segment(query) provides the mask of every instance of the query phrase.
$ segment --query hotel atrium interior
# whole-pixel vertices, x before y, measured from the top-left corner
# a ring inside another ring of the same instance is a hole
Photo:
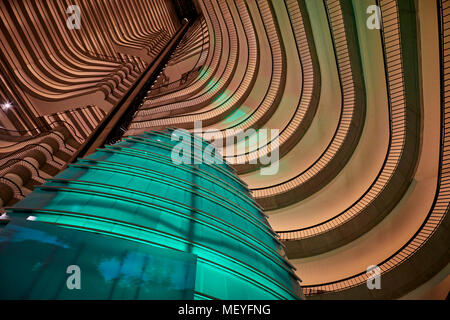
[[[0,299],[30,299],[297,300],[447,300],[450,287],[450,224],[448,215],[450,199],[450,0],[0,0]]]

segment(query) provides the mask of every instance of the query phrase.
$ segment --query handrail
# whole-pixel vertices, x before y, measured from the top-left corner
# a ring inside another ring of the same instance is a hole
[[[92,56],[97,58],[98,57],[105,58],[109,61],[114,62],[133,62],[127,54],[126,57],[128,58],[123,58],[118,52],[118,55],[116,56],[107,55],[99,53],[96,53],[85,49],[84,51],[88,54]]]
[[[248,96],[257,78],[257,70],[260,58],[257,53],[259,46],[254,30],[249,28],[252,32],[244,33],[249,48],[247,58],[249,62],[245,67],[244,75],[235,89],[220,100],[220,104],[214,108],[210,108],[206,110],[201,110],[197,112],[191,112],[187,115],[179,114],[163,118],[157,118],[149,120],[142,120],[134,121],[134,129],[138,130],[148,126],[150,123],[150,127],[165,125],[166,120],[170,119],[179,124],[183,123],[191,124],[197,119],[205,119],[210,122],[220,118],[225,114],[229,114],[230,111]],[[268,41],[271,57],[271,67],[270,80],[265,88],[264,98],[259,104],[260,107],[273,111],[273,107],[281,96],[279,93],[283,90],[285,82],[285,78],[282,71],[285,63],[284,50],[279,38],[276,38],[277,28],[273,19],[269,3],[265,2],[259,2],[257,7],[263,21],[267,21],[263,25]],[[251,25],[251,19],[246,11],[244,20],[239,14],[240,21],[243,26]],[[239,4],[235,4],[239,12],[243,10],[240,6],[245,7],[245,3],[239,2]],[[198,101],[197,105],[203,105],[204,102],[208,102],[206,99],[196,98]],[[150,114],[156,112],[153,110],[145,110],[140,113],[144,116],[148,115],[146,111]],[[174,106],[169,103],[169,107]],[[234,19],[232,19],[235,25]]]
[[[230,18],[231,14],[229,15],[222,14],[222,19],[230,24],[224,27],[228,35],[228,39],[230,49],[228,50],[226,63],[218,63],[218,67],[224,65],[220,74],[213,78],[213,83],[209,82],[208,85],[210,89],[208,90],[203,90],[202,94],[191,97],[178,102],[168,103],[164,103],[156,107],[148,108],[141,108],[139,111],[139,115],[144,116],[158,112],[163,112],[174,110],[178,111],[182,108],[195,108],[199,105],[212,101],[214,97],[222,91],[221,88],[226,87],[228,83],[232,81],[232,77],[237,67],[239,48],[237,44],[237,32],[234,19]],[[157,118],[149,120],[134,120],[131,127],[135,128],[162,126],[166,126],[167,122],[171,122],[172,119],[179,119],[183,115],[172,115],[161,118]],[[223,6],[222,10],[230,11],[228,2],[217,2],[218,7]],[[222,25],[219,21],[219,27],[222,31]]]
[[[38,168],[36,168],[34,164],[33,164],[29,161],[25,159],[19,158],[12,158],[14,159],[10,159],[5,163],[1,165],[0,166],[0,172],[1,172],[5,169],[10,169],[14,165],[21,162],[24,162],[29,165],[33,168],[36,174],[36,176],[42,179],[44,178],[40,176]]]
[[[189,80],[191,80],[196,76],[197,76],[203,66],[200,66],[187,72],[183,74],[181,78],[177,80],[159,85],[159,86],[151,88],[151,89],[144,101],[150,100],[151,99],[158,95],[167,93],[167,91],[165,92],[161,92],[161,88],[166,88],[170,90],[176,89],[183,85],[187,84]]]
[[[205,71],[203,75],[207,72],[208,66],[206,66],[206,61],[210,51],[210,43],[208,26],[206,20],[204,16],[200,16],[200,21],[199,23],[202,34],[202,41],[201,50],[198,58],[194,66],[194,67],[198,66],[202,66],[203,67]],[[188,84],[192,85],[196,83],[200,80],[201,76],[195,79]],[[176,51],[168,63],[169,66],[173,63],[172,58],[173,60],[174,56],[176,61]],[[209,47],[205,48],[205,46],[207,43]]]
[[[238,156],[242,158],[242,157],[246,158],[244,160],[247,164],[250,160],[250,158],[252,155],[256,157],[259,153],[259,151],[258,153],[259,147],[256,151],[254,150],[238,155],[234,155],[232,156],[233,158],[238,157]],[[349,117],[344,114],[343,117],[341,114],[341,117],[349,123],[348,119],[347,118]],[[253,112],[254,114],[259,108],[259,107]],[[348,80],[348,77],[345,77],[345,80]],[[243,161],[236,161],[240,163]],[[331,36],[334,38],[334,35]],[[336,137],[336,133],[337,133],[336,131],[335,135]],[[224,157],[227,158],[227,156]]]
[[[199,56],[195,64],[191,70],[187,72],[187,78],[185,82],[181,84],[181,81],[183,77],[178,80],[164,84],[160,86],[152,88],[147,96],[144,100],[145,103],[145,101],[150,99],[151,98],[153,99],[161,94],[167,93],[168,92],[159,93],[152,95],[154,90],[160,90],[161,87],[167,87],[171,85],[172,84],[180,82],[180,86],[186,84],[187,84],[188,81],[191,73],[193,73],[197,70],[199,74],[200,73],[200,69],[205,65],[197,66],[199,63],[202,55],[203,49],[205,42],[205,32],[203,26],[203,22],[200,18],[199,23],[202,37],[202,41],[201,50],[199,54]],[[176,55],[178,48],[174,51],[174,56]],[[184,38],[179,42],[181,43],[184,39]],[[170,62],[169,60],[168,65]]]
[[[131,63],[133,66],[133,70],[138,71],[142,71],[142,69],[145,69],[145,62],[137,60],[135,56],[131,56],[127,54],[124,54],[117,52],[117,56],[105,55],[106,54],[96,53],[85,49],[85,52],[93,57],[97,58],[99,57],[106,60],[106,61],[118,63],[122,62],[123,63]]]
[[[113,134],[114,130],[120,130],[124,120],[123,117],[126,116],[125,111],[129,111],[130,107],[134,106],[142,91],[151,79],[155,77],[155,72],[159,70],[166,57],[173,49],[175,45],[186,31],[191,22],[189,22],[181,27],[164,49],[160,52],[158,57],[150,64],[146,70],[122,98],[120,102],[116,105],[110,113],[106,115],[97,127],[86,140],[81,147],[72,157],[69,162],[70,163],[74,162],[78,157],[82,157],[95,151],[99,147],[105,144],[108,139],[112,139],[111,135]]]
[[[444,58],[448,53],[449,49],[442,45],[449,41],[450,37],[442,31],[450,28],[450,8],[445,9],[448,13],[444,14],[441,4],[443,0],[437,0],[439,12],[440,46],[441,98],[440,140],[439,163],[436,191],[433,203],[427,215],[421,225],[412,237],[400,248],[377,265],[380,269],[382,274],[392,270],[415,254],[430,239],[441,223],[448,212],[450,207],[450,186],[447,182],[450,178],[450,100],[447,94],[450,90],[450,76],[448,63]],[[303,291],[306,296],[324,293],[337,292],[361,285],[367,281],[369,276],[365,270],[357,274],[335,281],[320,284],[303,286]],[[396,11],[383,15],[383,28],[394,20],[388,17],[398,12]],[[391,0],[377,0],[383,10],[383,2],[386,3]],[[394,1],[396,6],[398,2]]]
[[[53,155],[51,151],[46,148],[46,147],[39,144],[32,143],[34,144],[29,144],[23,148],[10,153],[2,157],[0,157],[0,161],[1,161],[14,155],[22,155],[27,151],[29,151],[35,149],[43,149],[47,152],[50,157],[51,160],[61,166],[63,165],[63,164],[55,160]]]
[[[39,134],[34,136],[28,137],[25,139],[19,141],[15,141],[15,142],[2,147],[0,147],[0,159],[8,157],[14,151],[7,151],[4,153],[1,152],[5,149],[15,148],[14,147],[18,148],[22,147],[19,145],[23,144],[27,145],[29,141],[36,140],[40,138],[42,138],[51,137],[57,139],[59,141],[58,146],[59,144],[59,148],[64,148],[64,149],[69,151],[70,152],[74,152],[74,151],[73,147],[69,148],[64,138],[63,134],[60,135],[58,131],[51,131],[43,132]],[[13,150],[16,151],[18,150]]]
[[[315,70],[316,67],[313,61],[311,50],[313,50],[307,40],[304,23],[300,8],[297,0],[289,1],[283,0],[289,19],[290,26],[294,37],[298,55],[300,60],[303,89],[299,98],[295,111],[289,121],[280,132],[279,137],[279,141],[277,145],[273,139],[264,145],[240,155],[248,155],[257,152],[259,157],[279,148],[281,157],[288,151],[285,146],[298,141],[302,134],[301,130],[307,128],[311,122],[317,106],[317,101],[313,103],[314,82],[319,82],[320,72]],[[252,119],[253,115],[257,114],[260,110],[261,104],[250,113],[243,119],[237,123],[220,130],[212,131],[213,132],[221,132],[225,138],[230,129],[235,130],[229,135],[234,135],[242,130],[253,126],[260,118]],[[290,126],[298,122],[294,129]],[[258,199],[257,192],[252,195]],[[307,121],[301,121],[308,117]],[[317,69],[320,67],[317,62]]]
[[[450,109],[448,101],[445,107],[441,109],[441,136],[440,149],[439,170],[437,186],[437,191],[434,198],[433,203],[429,212],[419,228],[415,233],[401,248],[377,265],[380,269],[382,274],[392,270],[400,264],[404,262],[420,249],[434,233],[448,212],[450,207],[450,185],[444,182],[450,179],[450,145],[448,142],[450,135]],[[304,294],[307,296],[323,293],[340,291],[354,287],[366,282],[369,278],[368,272],[364,271],[355,275],[338,280],[317,285],[310,285],[302,286]],[[441,93],[450,92],[450,83],[447,83],[444,90],[441,89]],[[444,82],[448,82],[447,78]]]
[[[385,61],[386,67],[386,86],[388,94],[389,116],[389,141],[388,150],[382,168],[369,188],[353,203],[346,209],[334,216],[326,220],[311,226],[291,230],[277,231],[282,240],[299,240],[315,236],[336,228],[355,216],[370,204],[380,193],[384,191],[392,176],[395,172],[403,153],[405,142],[405,110],[402,68],[391,67],[393,65],[398,66],[398,61],[391,61]],[[383,36],[383,29],[397,24],[397,28],[399,28],[399,20],[391,18],[398,13],[395,11],[383,15],[383,27],[381,31]],[[397,43],[400,39],[390,39],[389,43]],[[387,40],[382,37],[383,49]],[[392,86],[397,88],[391,91]],[[404,98],[398,100],[399,96]],[[397,78],[400,73],[401,77]]]
[[[51,135],[52,134],[53,134],[62,140],[64,140],[60,136],[53,132],[55,131],[50,131],[46,132],[42,132],[34,136],[15,136],[19,138],[24,138],[23,140],[13,141],[12,143],[5,146],[0,146],[0,152],[4,151],[2,150],[4,149],[8,149],[12,147],[16,146],[20,144],[26,143],[28,141]]]
[[[291,203],[284,203],[283,205],[291,204],[295,200],[299,201],[298,196],[306,197],[317,190],[310,188],[305,187],[304,190],[308,190],[309,194],[304,192],[295,194],[296,189],[303,187],[309,181],[321,174],[321,182],[328,181],[337,174],[338,170],[330,170],[332,164],[346,162],[355,148],[363,127],[363,119],[365,111],[363,93],[364,95],[364,89],[357,93],[354,85],[359,63],[352,63],[349,51],[349,42],[344,25],[344,21],[338,1],[330,1],[324,3],[333,46],[334,57],[336,61],[337,71],[341,95],[340,101],[341,107],[341,111],[339,117],[338,125],[328,145],[322,153],[309,167],[290,178],[282,182],[269,186],[252,189],[254,196],[264,204],[270,204],[275,196],[283,197],[284,193],[291,192]],[[258,155],[258,149],[240,155],[241,159],[256,158]],[[351,150],[342,150],[344,146],[348,146]],[[276,144],[273,140],[265,144]],[[313,183],[309,183],[310,187]]]
[[[192,96],[198,95],[198,93],[205,87],[202,85],[207,83],[207,77],[210,81],[214,80],[213,74],[215,74],[220,64],[221,57],[223,53],[223,42],[224,40],[222,35],[223,29],[221,24],[219,21],[214,9],[209,7],[213,5],[208,2],[203,2],[207,10],[205,11],[214,27],[211,30],[214,35],[215,44],[212,49],[209,49],[208,54],[212,52],[211,58],[207,67],[204,68],[205,72],[201,76],[196,78],[188,89],[183,92],[183,90],[170,93],[161,97],[159,97],[149,102],[152,104],[146,106],[147,108],[140,108],[139,112],[144,113],[145,115],[146,109],[153,109],[160,108],[182,102],[186,100],[192,100]],[[136,122],[134,120],[133,123],[130,127]],[[166,103],[169,99],[170,103]]]
[[[3,176],[1,176],[0,178],[0,182],[1,180],[5,180],[9,183],[13,185],[17,189],[15,193],[14,191],[14,196],[17,198],[25,197],[20,187],[15,182],[10,179]]]
[[[76,133],[76,129],[68,122],[64,120],[55,120],[45,125],[37,127],[31,128],[33,129],[21,130],[17,130],[2,128],[0,128],[0,134],[2,134],[2,132],[7,132],[7,133],[11,132],[22,133],[31,133],[35,131],[40,131],[42,132],[38,132],[38,134],[53,132],[51,126],[56,123],[63,123],[67,125],[73,130],[72,134],[76,137],[81,140],[85,140]],[[43,130],[41,129],[46,129],[46,131],[41,131]],[[33,136],[30,138],[34,138],[37,136]],[[82,109],[87,108],[89,107],[83,107],[85,108],[80,108]]]
[[[205,23],[205,28],[208,28],[208,24],[207,20],[213,24],[213,28],[210,30],[208,30],[208,35],[214,40],[215,46],[209,46],[206,56],[203,60],[205,60],[205,64],[204,72],[192,82],[191,82],[189,87],[176,92],[167,93],[167,95],[163,95],[163,98],[175,101],[181,101],[184,97],[189,97],[193,94],[197,93],[201,88],[202,81],[206,83],[206,79],[211,77],[212,72],[209,72],[210,68],[216,68],[222,52],[222,46],[217,44],[222,42],[222,36],[220,31],[216,35],[215,28],[220,29],[220,24],[218,27],[216,26],[217,22],[211,16],[209,10],[205,10],[203,18]],[[165,101],[161,101],[161,97],[157,97],[151,102],[157,106],[163,105]],[[205,17],[208,16],[208,19]]]

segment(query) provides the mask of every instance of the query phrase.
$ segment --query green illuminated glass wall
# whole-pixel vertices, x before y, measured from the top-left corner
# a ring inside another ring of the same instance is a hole
[[[170,157],[173,147],[182,143],[202,150],[208,146],[207,142],[200,140],[193,144],[179,136],[180,141],[171,141],[171,129],[164,132],[149,132],[139,136],[126,138],[114,145],[107,146],[71,165],[64,171],[41,186],[14,207],[6,209],[12,221],[0,230],[0,298],[15,299],[290,299],[301,298],[301,290],[292,267],[284,257],[282,246],[259,206],[252,199],[247,188],[228,164],[175,164]],[[67,268],[70,264],[80,267],[80,289],[69,289]],[[198,155],[193,148],[192,157]],[[187,132],[184,137],[192,137]]]

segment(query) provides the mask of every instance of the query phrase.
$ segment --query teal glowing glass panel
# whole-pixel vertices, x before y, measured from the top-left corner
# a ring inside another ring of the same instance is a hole
[[[31,222],[24,219],[16,218],[0,233],[0,244],[2,251],[0,262],[4,271],[0,273],[0,299],[193,299],[196,269],[196,256],[185,252],[145,245],[118,238],[64,228],[55,225],[38,222]],[[79,289],[71,287],[75,282],[68,278],[76,274],[69,267],[75,265],[80,266],[79,281]]]
[[[49,234],[70,244],[70,248],[77,248],[98,264],[93,247],[110,247],[105,251],[110,252],[112,270],[116,270],[118,261],[129,270],[142,270],[142,259],[152,259],[156,272],[160,272],[168,261],[178,261],[171,272],[182,289],[163,293],[158,297],[148,292],[158,292],[160,284],[153,281],[143,284],[147,293],[137,294],[131,288],[112,294],[110,289],[100,281],[94,267],[85,259],[78,264],[88,280],[106,288],[81,292],[79,298],[118,299],[178,299],[182,296],[187,299],[296,299],[301,297],[300,286],[291,266],[284,256],[282,246],[269,225],[264,214],[252,198],[245,185],[227,163],[213,164],[176,164],[171,161],[171,149],[181,143],[201,151],[209,145],[205,140],[173,140],[170,130],[164,132],[149,132],[139,136],[126,138],[114,145],[103,148],[72,165],[55,177],[49,180],[8,211],[13,221],[0,231],[0,238],[5,239],[19,227],[40,230],[47,225]],[[39,254],[27,256],[26,252],[40,252],[39,246],[49,246],[41,240],[37,242],[23,241],[15,242],[14,237],[4,241],[15,249],[0,254],[3,262],[13,257],[12,252],[20,253],[9,264],[19,263],[24,270],[32,270],[39,261]],[[42,287],[33,287],[35,273],[25,273],[24,286],[15,293],[3,290],[4,297],[49,298]],[[64,271],[68,262],[64,255],[73,256],[69,248],[58,247],[61,256],[55,257],[41,272],[56,273]],[[73,298],[58,291],[54,288],[53,296],[60,299]],[[130,259],[124,252],[127,244],[135,248]],[[186,275],[181,281],[176,275]],[[186,132],[185,137],[193,136]]]

